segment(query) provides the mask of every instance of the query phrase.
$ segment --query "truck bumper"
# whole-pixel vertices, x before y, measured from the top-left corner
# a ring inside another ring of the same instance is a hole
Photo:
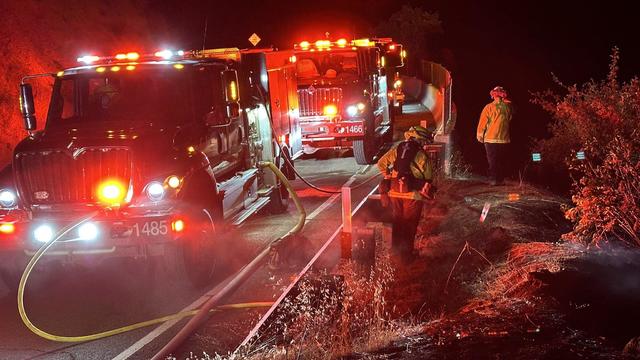
[[[168,247],[178,243],[192,231],[198,231],[198,226],[206,226],[202,224],[190,224],[188,219],[179,214],[167,213],[140,215],[110,214],[101,215],[89,220],[98,230],[94,239],[83,239],[79,237],[79,226],[62,237],[47,251],[42,261],[54,260],[66,262],[86,262],[95,263],[107,258],[142,258],[165,255]],[[56,233],[68,226],[73,225],[73,221],[66,219],[44,218],[35,218],[31,220],[14,222],[16,233],[10,235],[4,234],[0,235],[0,267],[11,267],[25,265],[27,259],[34,255],[45,242],[37,240],[34,233],[40,226],[48,226]],[[182,220],[184,226],[181,231],[176,231],[175,221]]]
[[[311,118],[301,118],[301,124],[302,140],[305,153],[313,152],[313,149],[324,148],[351,148],[353,140],[363,139],[365,128],[364,130],[365,123],[363,119],[355,119],[334,121],[325,117],[315,117]]]

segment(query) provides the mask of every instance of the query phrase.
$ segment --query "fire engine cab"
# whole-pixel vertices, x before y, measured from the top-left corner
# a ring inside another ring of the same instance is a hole
[[[392,136],[392,122],[390,116],[386,74],[381,62],[380,50],[373,41],[366,39],[351,40],[341,39],[334,42],[329,40],[320,40],[313,43],[304,41],[294,46],[297,66],[298,97],[304,149],[305,153],[312,153],[321,148],[353,148],[355,160],[359,164],[369,164],[373,162],[385,139]]]
[[[289,166],[283,157],[291,158],[303,148],[298,123],[295,79],[291,80],[295,68],[293,51],[245,51],[229,48],[190,51],[163,50],[147,55],[130,52],[107,57],[88,55],[77,59],[85,65],[46,75],[53,78],[53,89],[45,125],[38,131],[32,88],[27,75],[22,81],[20,104],[28,136],[16,146],[11,164],[0,171],[0,276],[9,286],[15,286],[28,259],[42,245],[63,234],[44,260],[86,262],[92,265],[107,258],[133,258],[146,265],[153,259],[167,259],[197,287],[209,282],[225,255],[221,238],[227,227],[239,224],[265,206],[275,212],[285,211],[289,194],[275,174],[259,166],[262,161],[274,162],[284,170]]]

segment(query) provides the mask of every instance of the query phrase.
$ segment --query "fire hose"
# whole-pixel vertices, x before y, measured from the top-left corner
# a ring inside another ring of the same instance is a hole
[[[300,214],[298,221],[293,228],[284,235],[274,240],[250,263],[240,270],[230,282],[219,292],[213,296],[199,309],[181,312],[93,334],[80,336],[65,336],[53,334],[38,328],[28,317],[24,302],[24,293],[29,276],[37,263],[56,242],[74,229],[98,215],[99,210],[64,228],[52,239],[39,248],[29,261],[20,279],[17,296],[18,312],[22,321],[31,332],[45,339],[58,342],[84,342],[96,340],[181,318],[193,317],[178,334],[175,338],[166,345],[161,352],[167,349],[167,353],[174,350],[180,342],[174,340],[179,339],[183,340],[205,320],[209,314],[215,311],[226,309],[235,309],[265,307],[271,306],[273,302],[257,302],[217,305],[223,300],[229,296],[254,272],[268,259],[268,255],[276,249],[277,244],[301,231],[306,220],[306,213],[297,195],[282,172],[272,162],[261,162],[259,166],[271,169],[286,188],[294,202]]]

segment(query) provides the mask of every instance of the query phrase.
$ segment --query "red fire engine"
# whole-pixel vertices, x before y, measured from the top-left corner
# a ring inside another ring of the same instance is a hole
[[[152,259],[170,259],[195,286],[207,284],[227,255],[222,238],[226,228],[240,223],[263,207],[282,212],[288,203],[288,192],[274,174],[262,168],[260,162],[270,160],[286,170],[284,157],[293,158],[302,148],[300,129],[298,123],[293,51],[240,51],[235,48],[189,51],[162,50],[145,56],[132,52],[107,57],[85,56],[78,59],[85,65],[49,74],[54,83],[46,124],[41,131],[37,127],[32,89],[27,76],[21,85],[21,109],[29,135],[15,147],[12,163],[0,171],[0,278],[14,287],[28,259],[37,249],[58,236],[62,236],[43,261],[76,262],[93,266],[106,258],[135,259],[141,272]]]
[[[359,39],[351,41],[341,39],[336,41],[320,40],[313,43],[304,41],[294,46],[297,59],[297,68],[298,94],[304,151],[311,154],[320,148],[353,148],[355,160],[359,164],[371,164],[384,142],[390,138],[393,132],[387,90],[387,80],[381,58],[380,50],[376,43],[367,39]]]

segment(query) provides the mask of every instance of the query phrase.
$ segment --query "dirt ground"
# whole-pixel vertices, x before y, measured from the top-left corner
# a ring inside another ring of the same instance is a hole
[[[405,319],[415,326],[389,346],[367,353],[353,354],[347,358],[397,359],[448,358],[452,359],[607,358],[629,358],[622,350],[630,339],[640,334],[640,313],[636,310],[640,295],[640,257],[636,252],[623,249],[587,249],[581,245],[559,242],[560,236],[570,229],[561,212],[561,205],[565,200],[531,187],[512,184],[502,187],[491,187],[479,180],[451,180],[443,184],[436,199],[426,205],[416,241],[419,257],[409,263],[395,262],[396,272],[386,298],[397,319]],[[489,210],[483,222],[480,215],[487,206]]]

